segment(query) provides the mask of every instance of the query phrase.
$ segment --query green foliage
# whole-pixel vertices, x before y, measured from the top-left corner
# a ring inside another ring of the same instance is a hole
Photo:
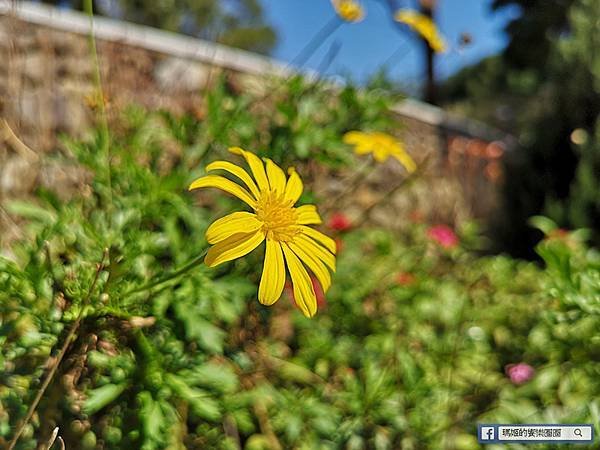
[[[191,117],[177,119],[166,114],[162,117],[169,127],[169,132],[189,146],[186,156],[191,167],[207,159],[209,149],[211,159],[224,156],[227,147],[236,146],[252,149],[261,156],[269,157],[279,164],[285,166],[298,162],[315,161],[336,167],[353,163],[352,154],[339,138],[347,131],[359,129],[391,130],[399,126],[390,114],[388,109],[396,99],[380,89],[360,90],[351,85],[341,87],[312,82],[298,75],[284,81],[273,80],[265,94],[257,96],[246,92],[227,79],[222,79],[207,95],[205,120],[199,122]],[[162,128],[156,129],[156,121],[147,122],[137,138],[141,144],[152,136],[166,133]],[[135,115],[143,122],[143,113],[139,110]]]
[[[582,232],[554,236],[554,223],[537,219],[549,237],[537,248],[547,268],[501,256],[480,258],[466,248],[478,238],[465,226],[459,246],[445,250],[427,238],[427,227],[416,224],[400,237],[382,229],[355,230],[339,236],[342,244],[333,285],[316,318],[308,320],[295,308],[288,292],[270,309],[255,300],[263,260],[260,251],[212,270],[199,263],[183,276],[145,290],[138,289],[197,258],[207,246],[203,234],[210,223],[233,206],[226,196],[206,191],[194,198],[185,191],[200,163],[223,157],[226,146],[239,144],[272,157],[284,165],[294,163],[304,175],[315,162],[336,167],[352,161],[339,139],[349,128],[386,129],[386,99],[381,92],[363,93],[346,87],[333,96],[330,89],[294,81],[260,102],[247,96],[235,97],[226,83],[211,92],[204,121],[131,109],[111,137],[111,174],[108,178],[101,134],[86,142],[66,142],[68,149],[89,172],[91,183],[83,186],[80,195],[65,203],[52,192],[40,192],[36,204],[12,203],[10,211],[27,218],[26,239],[14,246],[13,260],[0,259],[0,445],[6,444],[34,397],[44,373],[80,316],[82,322],[53,380],[17,447],[30,449],[45,442],[56,425],[69,448],[98,449],[259,449],[282,448],[311,449],[478,448],[475,435],[477,421],[598,421],[599,404],[592,400],[600,394],[598,318],[600,284],[598,254],[586,247]],[[525,361],[537,369],[533,380],[520,386],[512,384],[504,372],[506,365]]]

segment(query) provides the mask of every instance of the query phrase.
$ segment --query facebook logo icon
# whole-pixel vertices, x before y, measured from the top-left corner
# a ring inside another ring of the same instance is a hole
[[[494,427],[482,427],[484,426],[480,427],[480,440],[483,441],[487,441],[494,440],[495,438],[495,431]]]

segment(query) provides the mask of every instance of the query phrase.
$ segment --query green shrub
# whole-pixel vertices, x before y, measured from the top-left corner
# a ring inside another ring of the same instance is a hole
[[[587,248],[580,232],[556,234],[549,222],[538,221],[549,236],[537,249],[547,267],[499,256],[480,258],[472,248],[479,242],[471,227],[463,228],[459,245],[446,249],[430,239],[426,225],[414,224],[405,235],[395,235],[384,229],[365,228],[337,234],[342,244],[333,285],[317,317],[309,320],[296,310],[288,293],[270,309],[256,302],[256,287],[262,267],[259,253],[211,270],[201,264],[182,276],[145,290],[138,289],[198,257],[206,247],[204,232],[211,221],[232,208],[227,198],[206,193],[194,198],[185,192],[199,161],[218,156],[229,143],[257,148],[285,163],[307,158],[335,165],[345,163],[347,152],[338,142],[346,128],[378,126],[380,104],[348,88],[338,100],[327,100],[317,91],[314,100],[330,122],[320,135],[304,124],[312,114],[283,102],[285,120],[277,125],[240,107],[229,123],[210,108],[205,122],[132,110],[110,141],[111,172],[108,178],[101,134],[87,143],[69,142],[68,147],[93,177],[77,197],[64,204],[53,192],[40,192],[37,205],[12,202],[10,211],[28,218],[27,238],[14,246],[14,260],[0,259],[0,443],[8,442],[33,400],[46,370],[79,320],[72,343],[19,442],[20,450],[45,443],[56,425],[69,448],[120,449],[238,448],[461,449],[479,448],[475,435],[477,422],[592,422],[598,425],[599,361],[598,311],[600,286],[598,253]],[[523,362],[533,367],[536,375],[527,383],[514,385],[505,372],[507,365]],[[285,153],[303,139],[310,143],[300,154]],[[247,100],[239,98],[233,111]]]

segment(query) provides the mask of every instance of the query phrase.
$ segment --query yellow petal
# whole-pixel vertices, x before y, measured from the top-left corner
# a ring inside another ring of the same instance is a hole
[[[248,191],[232,181],[220,176],[209,175],[197,179],[189,185],[189,190],[207,187],[213,187],[218,188],[237,197],[252,207],[256,206],[256,202]]]
[[[309,227],[304,226],[300,226],[301,231],[307,236],[312,238],[321,244],[326,248],[335,255],[337,248],[335,241],[322,233]]]
[[[371,142],[365,142],[367,141],[356,144],[354,150],[356,154],[360,155],[374,152],[374,150],[373,146]]]
[[[244,158],[250,167],[251,170],[259,188],[262,191],[269,191],[269,185],[263,163],[258,156],[250,152],[244,150],[239,147],[232,147],[228,149],[230,152],[235,154],[240,155]]]
[[[343,142],[350,145],[356,145],[361,143],[364,142],[364,141],[366,137],[365,133],[357,131],[352,131],[345,133],[343,137]]]
[[[335,273],[336,265],[335,260],[335,256],[312,239],[302,235],[300,235],[295,237],[293,242],[302,248],[307,253],[317,258],[327,265]]]
[[[284,287],[285,281],[285,269],[283,253],[280,242],[270,240],[266,240],[266,249],[262,275],[259,287],[258,296],[260,303],[269,306],[276,302],[280,297]]]
[[[283,244],[288,246],[300,259],[315,275],[319,281],[325,293],[328,290],[331,284],[331,277],[329,272],[323,262],[309,253],[301,246],[292,242]]]
[[[361,21],[364,18],[365,14],[364,10],[361,5],[357,2],[353,0],[334,0],[333,3],[335,10],[339,17],[348,22],[352,22],[353,23]]]
[[[405,24],[421,35],[422,38],[426,40],[432,49],[436,52],[444,52],[446,49],[446,44],[434,22],[428,17],[416,11],[406,9],[397,11],[394,16],[394,20]]]
[[[304,205],[295,209],[298,214],[297,223],[302,225],[315,224],[321,224],[322,221],[317,211],[316,206],[312,205]]]
[[[235,234],[252,232],[258,230],[264,224],[257,219],[255,214],[248,212],[234,212],[213,222],[208,228],[206,232],[206,238],[209,244],[215,244],[226,239]]]
[[[306,317],[313,317],[317,310],[317,304],[316,297],[312,283],[307,271],[298,258],[287,246],[282,246],[285,257],[285,260],[292,280],[294,297],[296,303]]]
[[[222,263],[244,256],[253,250],[265,239],[263,231],[258,231],[253,233],[240,233],[233,235],[226,239],[219,242],[210,248],[204,260],[206,265],[210,267],[214,267]]]
[[[377,148],[372,152],[373,156],[376,161],[381,163],[385,161],[389,155],[389,152],[385,151],[386,150],[381,148]]]
[[[271,189],[278,193],[282,194],[285,192],[286,182],[286,178],[285,174],[282,169],[278,166],[270,159],[266,158],[265,160],[266,164],[266,170],[270,185]]]
[[[300,197],[302,193],[303,189],[303,184],[299,176],[296,172],[294,168],[289,168],[288,171],[289,176],[285,190],[284,198],[292,202],[292,205],[295,204]]]
[[[405,168],[409,173],[415,172],[417,165],[407,152],[405,152],[400,146],[399,151],[394,151],[393,155]]]
[[[259,195],[259,190],[253,179],[251,177],[244,169],[230,162],[224,161],[215,161],[206,166],[206,170],[207,172],[215,170],[224,170],[234,175],[244,182],[256,199],[258,199]]]

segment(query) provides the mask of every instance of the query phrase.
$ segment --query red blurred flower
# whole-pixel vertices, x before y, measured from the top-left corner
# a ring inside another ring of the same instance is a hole
[[[533,377],[535,373],[535,369],[531,366],[525,363],[520,363],[516,364],[510,364],[505,367],[505,372],[510,379],[513,384],[519,385],[524,383],[528,381]]]
[[[334,240],[336,244],[336,253],[338,254],[343,250],[344,246],[343,240],[341,238],[337,237]]]
[[[548,239],[563,239],[569,236],[569,231],[565,229],[561,228],[557,228],[557,229],[551,231],[548,235]]]
[[[424,219],[424,216],[422,212],[418,210],[412,210],[409,216],[410,221],[414,223],[422,223]]]
[[[401,286],[408,286],[414,283],[416,279],[414,275],[410,273],[406,272],[401,272],[397,274],[396,279],[396,283]]]
[[[493,182],[498,182],[501,178],[503,173],[502,171],[502,167],[500,163],[496,161],[492,161],[485,166],[484,173],[489,180]]]
[[[339,231],[345,231],[349,230],[352,226],[350,219],[346,215],[342,213],[336,212],[338,213],[333,213],[328,222],[328,227],[334,230]]]
[[[452,248],[458,245],[459,240],[453,229],[445,225],[436,225],[429,228],[427,234],[429,238],[437,243],[444,248]]]
[[[327,306],[325,295],[321,286],[316,277],[310,276],[317,302],[317,308],[323,308]],[[295,306],[298,308],[295,299],[292,284],[288,281],[285,286],[285,289],[290,298]]]

